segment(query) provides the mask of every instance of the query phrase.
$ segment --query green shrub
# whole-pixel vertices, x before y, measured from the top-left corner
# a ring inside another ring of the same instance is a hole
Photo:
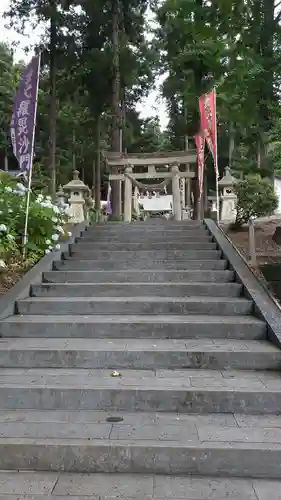
[[[249,175],[244,180],[237,183],[235,187],[235,191],[238,198],[237,207],[236,225],[239,226],[248,222],[251,217],[255,218],[270,215],[272,215],[278,206],[278,199],[273,185],[267,178],[263,178],[259,175]]]
[[[60,249],[59,240],[68,236],[64,228],[67,221],[67,215],[68,205],[59,208],[53,204],[50,197],[31,192],[30,201],[28,227],[28,239],[26,247],[26,253],[28,258],[35,253],[37,259],[54,249]],[[26,207],[26,199],[27,189],[20,180],[5,174],[0,175],[0,258],[7,260],[18,252],[22,251],[25,221]]]

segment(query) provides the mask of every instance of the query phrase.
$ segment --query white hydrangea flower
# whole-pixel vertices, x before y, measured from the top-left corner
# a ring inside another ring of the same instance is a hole
[[[19,183],[16,184],[16,185],[18,189],[19,190],[25,192],[27,189],[23,184]]]
[[[70,238],[72,236],[72,232],[68,231],[67,233]]]
[[[7,230],[7,228],[5,224],[0,224],[0,232],[6,232]]]
[[[16,238],[11,234],[7,234],[7,239],[10,241],[12,241]]]
[[[57,223],[58,221],[59,220],[55,217],[51,217],[53,218],[51,219],[53,223]]]
[[[45,241],[46,245],[50,245],[51,243],[52,242],[48,239]]]
[[[48,197],[47,195],[45,199],[50,202],[51,201],[52,201],[51,195],[50,197],[48,194]]]
[[[61,213],[60,212],[59,208],[57,206],[53,206],[53,211],[57,214]]]
[[[9,214],[13,213],[13,211],[10,207],[10,209],[8,209],[8,213],[11,213]]]
[[[57,226],[56,230],[60,233],[63,234],[64,232],[64,230],[62,226]]]
[[[40,202],[40,204],[42,207],[51,208],[52,206],[52,204],[48,201],[44,201]]]
[[[60,250],[60,244],[56,244],[55,247],[56,250]]]
[[[5,190],[7,193],[11,193],[13,191],[11,187],[10,186],[6,186],[5,189]]]
[[[45,251],[45,254],[49,254],[51,250],[47,248]]]
[[[52,238],[53,241],[58,241],[59,237],[59,235],[57,234],[53,234],[51,238]]]
[[[6,264],[3,259],[0,259],[0,268],[6,268],[7,267]]]

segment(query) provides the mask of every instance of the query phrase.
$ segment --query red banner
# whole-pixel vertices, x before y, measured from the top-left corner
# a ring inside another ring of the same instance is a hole
[[[213,157],[215,170],[218,176],[217,151],[217,134],[216,111],[216,94],[214,89],[211,92],[200,97],[199,102],[200,113],[201,121],[201,130],[205,137],[210,151]]]
[[[200,200],[202,195],[203,189],[204,169],[204,162],[205,140],[205,136],[203,135],[195,135],[194,138],[196,146],[197,152],[198,173],[199,190],[199,192]]]

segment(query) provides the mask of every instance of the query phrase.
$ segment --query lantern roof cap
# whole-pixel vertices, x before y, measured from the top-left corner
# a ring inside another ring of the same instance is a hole
[[[79,179],[79,172],[78,170],[74,170],[73,173],[73,179],[69,182],[63,186],[63,190],[78,191],[88,191],[89,189],[82,180]]]
[[[226,167],[225,170],[224,176],[219,180],[218,185],[221,187],[228,187],[232,186],[238,182],[238,181],[235,177],[231,175],[231,171],[229,167]]]

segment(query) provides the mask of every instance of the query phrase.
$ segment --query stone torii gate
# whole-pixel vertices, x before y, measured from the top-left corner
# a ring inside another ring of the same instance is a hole
[[[146,179],[162,179],[161,183],[157,185],[143,185],[143,187],[147,187],[154,190],[161,187],[165,182],[172,181],[173,208],[175,220],[182,220],[182,208],[187,205],[190,206],[191,201],[190,192],[191,194],[190,183],[195,176],[195,172],[190,170],[190,164],[196,163],[197,157],[195,149],[187,151],[176,151],[172,152],[129,154],[121,153],[105,152],[104,156],[109,169],[116,168],[120,170],[120,174],[109,174],[109,180],[118,180],[124,183],[124,220],[128,222],[132,221],[132,184],[135,183],[139,185],[138,179],[148,180]],[[147,172],[135,173],[133,168],[138,166],[147,167]],[[181,201],[181,192],[180,183],[184,180],[183,198]],[[157,167],[168,167],[166,171],[157,171]]]

